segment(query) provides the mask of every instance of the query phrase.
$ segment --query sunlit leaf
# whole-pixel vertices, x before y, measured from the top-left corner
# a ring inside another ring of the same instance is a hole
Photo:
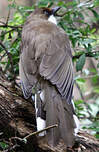
[[[78,105],[83,103],[83,100],[79,100],[75,101],[75,104]]]

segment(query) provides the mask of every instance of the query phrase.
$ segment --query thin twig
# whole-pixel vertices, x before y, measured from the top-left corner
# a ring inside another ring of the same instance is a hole
[[[8,14],[7,18],[6,25],[8,25],[8,23],[10,15],[10,8]]]
[[[90,52],[89,53],[87,52],[83,52],[79,53],[78,54],[73,56],[73,59],[77,59],[82,55],[84,54],[82,53],[85,53],[86,57],[93,57],[97,54],[99,54],[99,51],[94,51]]]
[[[0,57],[0,61],[5,57],[6,53],[5,53]]]
[[[11,143],[12,140],[17,140],[23,142],[24,142],[23,138],[22,138],[15,136],[16,137],[12,137],[9,139]]]
[[[78,115],[78,119],[88,119],[92,121],[96,120],[94,121],[99,120],[99,117],[95,117],[91,116],[90,118],[90,116],[88,117],[84,116],[80,117]]]
[[[79,4],[81,5],[78,4],[74,9],[69,9],[63,13],[61,14],[56,13],[56,16],[61,17],[62,17],[68,13],[68,12],[71,13],[69,12],[73,13],[76,9],[81,10],[85,11],[84,10],[85,8],[90,6],[92,3],[90,1],[86,1]],[[81,6],[82,3],[84,5]],[[85,6],[85,7],[84,8],[84,6]]]
[[[39,131],[36,131],[28,135],[23,138],[18,137],[14,136],[16,137],[12,137],[9,139],[11,143],[12,140],[19,140],[21,142],[27,143],[27,139],[32,136],[36,135],[42,132],[52,128],[58,127],[58,125],[56,124],[54,125],[52,125],[45,128]]]
[[[2,21],[0,21],[0,23],[4,24],[5,26],[6,23]]]
[[[58,126],[57,124],[53,125],[52,125],[45,128],[39,131],[34,132],[28,135],[23,138],[17,137],[12,137],[11,136],[10,141],[13,140],[19,140],[21,142],[26,142],[29,137],[36,135],[42,132],[55,127],[59,127]]]
[[[92,75],[85,76],[81,76],[78,78],[86,79],[90,79],[94,77],[98,77],[97,76],[99,77],[99,74],[94,74]]]
[[[9,90],[7,86],[4,86],[4,84],[0,83],[0,86],[6,90],[7,92],[16,97],[18,96],[23,97],[19,94],[17,94],[13,91]],[[21,90],[20,89],[20,91],[21,91]],[[27,101],[27,100],[26,99],[26,101]]]
[[[13,75],[15,79],[14,70],[13,61],[12,56],[6,48],[2,42],[1,40],[0,43],[0,44],[5,51],[9,59],[9,61],[11,65],[11,70],[13,74]]]
[[[58,125],[56,124],[54,125],[52,125],[45,128],[39,131],[34,132],[30,134],[23,138],[24,139],[26,139],[30,137],[31,136],[37,135],[38,134],[49,129],[56,127],[58,127]]]
[[[0,25],[0,27],[7,28],[8,27],[16,29],[24,27],[22,26],[14,26],[8,25],[4,24],[6,25]]]
[[[3,36],[14,31],[17,31],[17,29],[12,29],[10,30],[5,32],[0,35],[1,38]]]
[[[0,25],[0,27],[7,28],[8,27],[16,29],[24,27],[21,25],[18,26],[14,25],[14,26],[7,24],[4,22],[0,21],[0,23],[2,23],[2,25]]]
[[[18,147],[20,147],[20,145],[16,144],[12,146],[7,149],[2,151],[3,152],[8,152],[14,150]]]

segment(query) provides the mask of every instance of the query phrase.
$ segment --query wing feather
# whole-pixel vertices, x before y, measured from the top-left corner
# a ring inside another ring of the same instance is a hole
[[[53,41],[51,41],[50,46],[51,44],[51,49],[46,51],[50,54],[50,56],[46,53],[43,57],[41,61],[40,68],[40,73],[42,77],[43,75],[45,79],[50,80],[51,83],[55,85],[56,85],[56,87],[62,96],[62,97],[66,99],[68,103],[71,103],[72,94],[73,86],[73,71],[72,58],[70,54],[70,50],[71,51],[69,44],[67,49],[66,43],[67,45],[66,39],[66,35],[60,32],[60,36],[58,35],[57,37],[57,34],[53,36]],[[61,41],[61,37],[64,37],[64,42],[63,40]],[[54,40],[55,38],[55,42]],[[58,40],[56,40],[57,38]],[[58,42],[59,40],[59,43]],[[61,42],[61,45],[60,43]]]

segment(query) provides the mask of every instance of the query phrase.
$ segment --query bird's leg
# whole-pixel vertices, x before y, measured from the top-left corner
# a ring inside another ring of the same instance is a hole
[[[35,104],[36,116],[37,130],[38,131],[39,131],[45,128],[46,126],[46,122],[43,118],[42,120],[42,109],[43,111],[42,107],[41,103],[42,105],[42,99],[44,95],[43,96],[43,92],[39,92],[39,90],[35,95]],[[45,131],[41,133],[40,132],[39,136],[44,136],[46,133],[46,131]]]
[[[75,122],[76,128],[74,130],[75,136],[76,136],[80,128],[80,123],[78,118],[74,113],[73,116]],[[72,99],[72,104],[75,111],[75,106],[73,101]]]

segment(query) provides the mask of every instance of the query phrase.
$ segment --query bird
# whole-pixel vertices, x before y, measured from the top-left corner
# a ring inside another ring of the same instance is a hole
[[[48,144],[52,146],[57,146],[61,139],[67,147],[73,147],[75,140],[75,129],[77,129],[77,125],[75,121],[74,114],[75,116],[75,110],[73,104],[72,98],[74,82],[74,76],[72,58],[72,51],[69,39],[65,32],[62,28],[57,25],[57,21],[56,17],[57,13],[60,9],[60,7],[51,8],[45,7],[37,8],[28,16],[26,21],[24,24],[22,31],[21,49],[20,53],[19,70],[20,79],[21,83],[21,87],[25,98],[27,99],[31,97],[34,102],[35,106],[36,120],[37,126],[37,130],[41,130],[49,126],[57,124],[59,127],[52,128],[43,132],[38,135],[41,136],[46,136]]]

